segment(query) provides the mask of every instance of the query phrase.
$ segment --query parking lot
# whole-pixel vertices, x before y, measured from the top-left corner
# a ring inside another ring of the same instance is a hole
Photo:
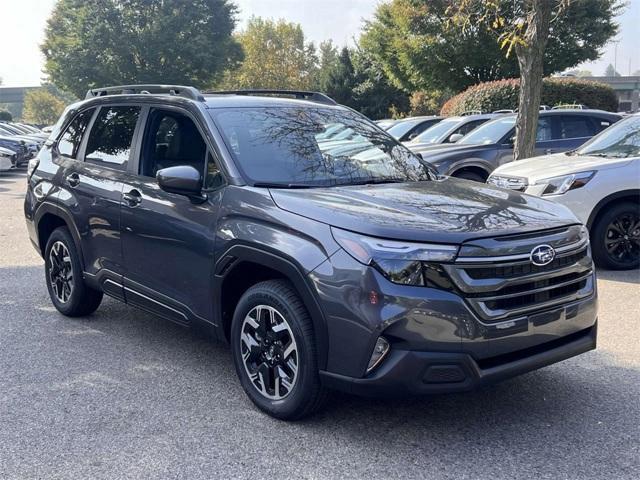
[[[395,400],[372,400],[335,394],[324,412],[300,423],[284,423],[268,417],[254,408],[238,384],[227,347],[210,343],[182,328],[105,297],[102,307],[89,318],[71,319],[61,316],[51,305],[44,282],[42,262],[28,242],[22,212],[25,172],[0,173],[0,478],[356,478],[461,478],[638,479],[640,467],[640,273],[599,271],[600,316],[598,350],[473,393]]]

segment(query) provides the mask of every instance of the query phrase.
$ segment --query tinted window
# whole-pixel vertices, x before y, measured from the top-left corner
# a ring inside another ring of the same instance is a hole
[[[175,112],[156,110],[151,113],[146,133],[143,158],[141,170],[141,174],[146,176],[155,177],[158,170],[169,167],[185,165],[193,167],[204,176],[206,155],[206,145],[195,124],[188,116]]]
[[[471,132],[458,142],[460,144],[488,144],[497,143],[513,129],[516,120],[515,115],[502,118],[487,122]]]
[[[588,117],[584,116],[572,115],[573,116],[566,115],[568,116],[561,116],[560,120],[561,136],[560,138],[565,139],[588,137],[592,136],[595,133]]]
[[[124,165],[129,158],[134,132],[140,111],[140,107],[129,106],[101,107],[89,135],[85,157],[86,161],[101,162],[116,165]]]
[[[594,137],[582,146],[576,153],[580,155],[587,155],[600,156],[608,158],[624,158],[638,156],[640,155],[640,116],[636,115],[627,118],[617,123],[605,131]]]
[[[444,135],[465,119],[457,117],[455,117],[445,119],[429,128],[414,139],[414,142],[419,143],[437,143],[441,138]]]
[[[222,175],[211,153],[207,153],[207,170],[205,180],[204,189],[214,189],[220,187],[224,184],[224,180]]]
[[[552,118],[548,116],[543,117],[539,117],[538,121],[538,125],[536,135],[536,142],[544,141],[548,141],[553,139]]]
[[[477,120],[473,121],[470,121],[463,125],[454,132],[454,133],[464,135],[472,131],[482,124],[486,122],[486,120]]]
[[[350,111],[332,108],[273,108],[211,109],[211,114],[222,132],[226,145],[247,178],[255,183],[289,185],[324,186],[387,181],[415,181],[431,179],[428,171],[415,155],[397,143],[392,137],[376,128],[365,117]],[[327,135],[328,130],[341,133]]]
[[[60,154],[73,159],[77,158],[78,151],[84,134],[91,118],[95,110],[91,109],[80,113],[74,118],[58,141],[57,146],[58,151]]]

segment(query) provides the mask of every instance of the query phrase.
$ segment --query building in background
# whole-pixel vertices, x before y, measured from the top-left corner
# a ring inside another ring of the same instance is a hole
[[[618,112],[636,112],[640,110],[640,76],[587,76],[580,79],[591,80],[607,84],[613,88],[618,98]]]

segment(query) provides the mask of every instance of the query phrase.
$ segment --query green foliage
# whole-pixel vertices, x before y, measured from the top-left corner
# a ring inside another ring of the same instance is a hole
[[[611,87],[605,84],[591,81],[571,78],[547,78],[543,80],[541,104],[552,106],[564,104],[584,104],[591,108],[613,111],[617,109],[618,102],[615,93]],[[470,110],[479,110],[483,112],[490,112],[501,109],[516,109],[518,105],[519,87],[520,81],[516,79],[508,79],[478,84],[453,97],[444,104],[440,114],[447,116],[457,115]]]
[[[26,93],[24,103],[23,118],[26,122],[39,125],[50,125],[56,122],[64,110],[66,105],[64,101],[57,97],[45,88],[33,90]]]
[[[318,57],[319,63],[313,89],[321,91],[325,91],[329,82],[329,78],[333,71],[339,63],[339,57],[340,53],[337,47],[334,45],[332,40],[328,40],[320,43],[318,47]]]
[[[5,121],[9,122],[13,120],[13,117],[10,111],[2,109],[0,109],[0,121]]]
[[[284,89],[309,90],[314,83],[318,63],[315,47],[312,42],[306,42],[304,34],[300,25],[282,20],[276,21],[256,17],[252,17],[249,21],[245,30],[238,34],[237,38],[244,53],[244,61],[235,69],[226,72],[220,87],[233,89],[244,88]]]
[[[340,52],[337,60],[327,73],[325,84],[320,85],[322,91],[326,93],[339,103],[352,106],[355,106],[354,95],[354,89],[357,85],[357,81],[353,64],[351,60],[351,54],[348,48],[344,47]]]
[[[50,81],[82,98],[88,89],[106,85],[137,83],[160,83],[193,85],[199,87],[208,87],[220,78],[222,71],[242,58],[240,47],[231,35],[236,23],[236,7],[227,0],[194,0],[187,2],[183,0],[59,0],[47,24],[44,43],[41,48],[45,58],[45,69]]]
[[[430,115],[438,115],[442,107],[447,100],[453,96],[452,92],[448,90],[432,90],[428,91],[419,91],[412,94],[410,98],[410,108],[409,115],[413,116]]]
[[[376,12],[375,19],[367,24],[360,45],[371,53],[394,83],[408,91],[450,88],[456,92],[480,82],[497,79],[517,77],[519,72],[515,55],[506,57],[493,31],[479,24],[466,25],[464,29],[450,28],[449,8],[455,4],[448,0],[393,0],[388,3],[381,3]],[[622,5],[616,0],[582,0],[569,3],[564,13],[553,20],[544,60],[544,71],[546,75],[569,68],[583,62],[598,58],[600,49],[616,34],[618,28],[614,20]],[[512,0],[497,0],[506,23],[517,23]]]

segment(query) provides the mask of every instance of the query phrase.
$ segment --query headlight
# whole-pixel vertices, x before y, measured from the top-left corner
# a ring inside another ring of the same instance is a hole
[[[455,259],[458,247],[449,245],[427,244],[395,241],[365,236],[332,227],[332,233],[335,239],[345,251],[358,261],[366,265],[374,266],[392,282],[400,284],[425,286],[425,275],[423,271],[423,262],[449,262]]]
[[[538,184],[547,184],[542,194],[543,196],[550,195],[560,195],[566,193],[567,191],[583,187],[585,185],[592,179],[596,172],[594,171],[587,171],[568,175],[543,179],[536,182]]]

